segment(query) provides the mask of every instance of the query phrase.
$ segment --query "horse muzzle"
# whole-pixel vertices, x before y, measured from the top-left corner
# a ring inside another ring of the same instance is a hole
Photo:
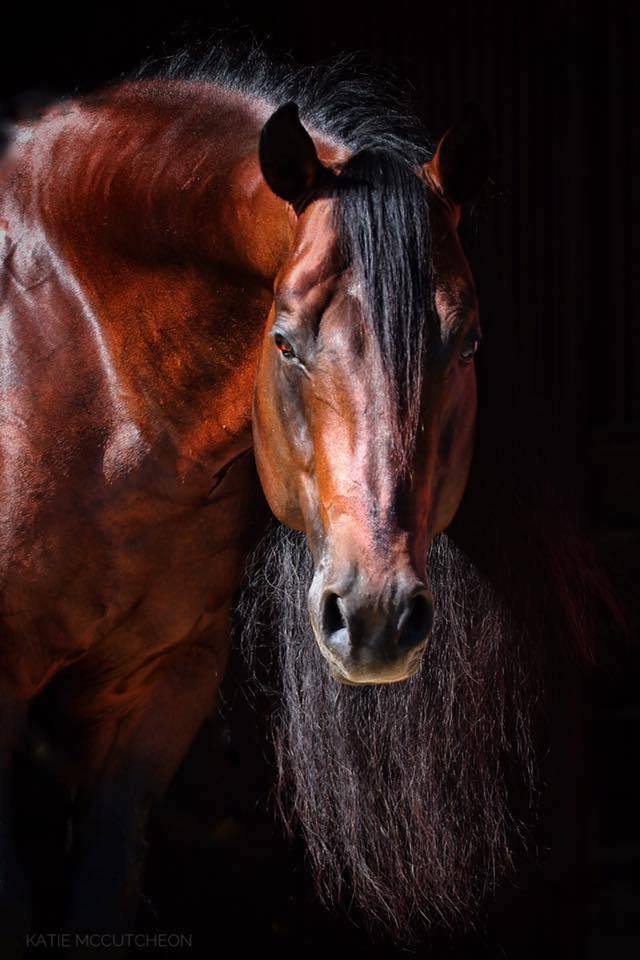
[[[433,604],[431,596],[425,585],[412,575],[404,574],[391,579],[383,589],[377,590],[355,578],[347,588],[337,582],[324,586],[314,581],[310,594],[311,620],[320,649],[329,664],[334,678],[347,684],[373,684],[397,682],[407,679],[419,670],[424,649],[433,624]]]

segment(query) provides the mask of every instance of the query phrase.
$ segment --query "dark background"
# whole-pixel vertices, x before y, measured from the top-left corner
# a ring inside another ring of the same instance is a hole
[[[305,64],[345,50],[365,50],[374,69],[390,69],[410,84],[415,106],[434,136],[440,135],[468,98],[486,105],[495,125],[497,148],[491,187],[481,206],[469,242],[490,356],[488,386],[494,400],[517,406],[522,396],[536,398],[556,482],[590,532],[627,609],[633,636],[640,614],[636,582],[640,569],[640,316],[638,312],[638,171],[631,164],[638,151],[638,45],[633,3],[587,5],[566,0],[516,5],[449,0],[439,4],[393,2],[381,7],[355,2],[335,6],[232,3],[183,4],[170,10],[134,3],[123,9],[104,4],[15,9],[2,22],[2,101],[5,113],[23,113],[42,96],[86,91],[138,66],[145,58],[166,56],[184,45],[202,44],[218,27],[246,28],[269,48]],[[300,862],[282,852],[262,817],[251,816],[262,746],[250,731],[240,754],[227,720],[236,710],[248,730],[253,722],[237,691],[227,694],[225,720],[202,733],[206,750],[221,753],[231,773],[205,797],[189,795],[189,784],[199,777],[187,764],[177,782],[168,815],[159,814],[151,854],[184,874],[183,901],[167,914],[161,866],[144,921],[151,925],[158,911],[184,930],[207,906],[206,872],[229,870],[229,892],[223,909],[280,945],[310,951],[313,943],[367,953],[365,942],[333,926],[310,906]],[[587,953],[592,958],[620,960],[640,953],[640,830],[637,824],[640,794],[635,784],[640,710],[637,659],[631,656],[600,668],[593,698],[594,862]],[[207,803],[214,812],[205,828]],[[187,809],[179,823],[176,808]],[[219,785],[224,801],[213,797]]]

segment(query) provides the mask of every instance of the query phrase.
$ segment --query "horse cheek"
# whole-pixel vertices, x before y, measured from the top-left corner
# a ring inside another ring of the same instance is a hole
[[[254,454],[258,475],[269,506],[273,514],[280,522],[293,529],[304,530],[304,522],[299,503],[299,498],[295,483],[297,472],[291,458],[289,446],[279,418],[274,409],[273,403],[257,390],[254,400],[253,427]]]

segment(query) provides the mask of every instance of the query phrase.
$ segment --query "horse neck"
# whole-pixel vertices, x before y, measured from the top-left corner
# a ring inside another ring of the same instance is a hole
[[[266,103],[198,81],[155,81],[128,83],[51,111],[40,125],[30,147],[30,160],[39,216],[55,233],[62,224],[66,239],[91,248],[99,246],[147,260],[171,257],[189,258],[249,275],[270,287],[291,243],[296,222],[292,211],[269,191],[259,171],[258,144],[261,127],[273,108]]]
[[[49,243],[95,313],[100,330],[100,356],[108,352],[123,392],[136,399],[143,395],[148,405],[181,427],[180,445],[199,450],[250,443],[252,386],[263,329],[271,303],[273,281],[292,244],[296,221],[292,210],[268,190],[258,167],[258,143],[261,128],[273,107],[199,82],[126,84],[90,98],[56,108],[42,121],[25,147],[29,177],[23,179],[21,204],[45,233]],[[222,411],[218,434],[203,431],[203,422],[211,420],[211,409]]]

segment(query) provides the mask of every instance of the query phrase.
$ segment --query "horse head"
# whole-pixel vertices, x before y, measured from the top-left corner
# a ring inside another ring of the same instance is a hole
[[[273,513],[284,525],[305,532],[316,567],[308,599],[313,632],[335,678],[346,683],[387,683],[406,679],[418,671],[433,622],[433,603],[425,571],[429,543],[454,517],[465,490],[472,454],[476,407],[474,358],[480,339],[477,297],[471,272],[457,234],[461,204],[472,197],[486,178],[489,138],[481,117],[470,112],[444,134],[431,161],[417,169],[391,150],[367,148],[340,165],[321,164],[313,140],[300,122],[294,103],[277,109],[263,128],[260,145],[261,172],[272,191],[293,206],[297,217],[293,246],[275,280],[273,305],[265,333],[255,388],[253,425],[256,460],[262,485]]]

